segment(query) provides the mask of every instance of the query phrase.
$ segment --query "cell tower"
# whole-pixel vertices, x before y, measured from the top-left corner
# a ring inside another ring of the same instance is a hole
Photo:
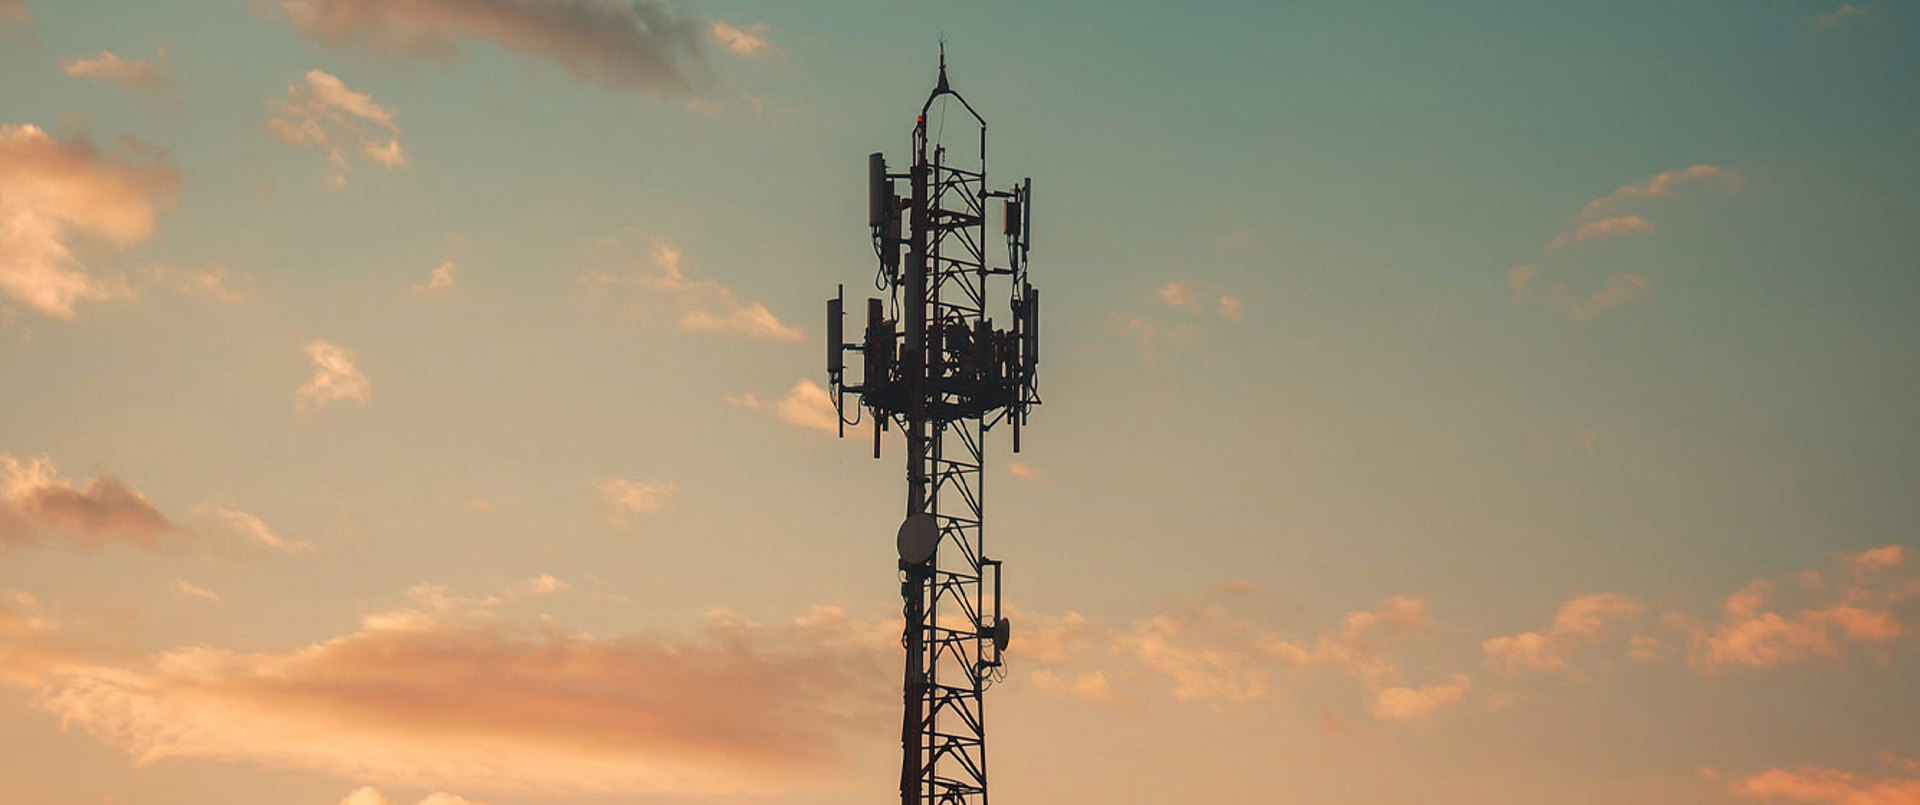
[[[985,120],[948,83],[943,48],[938,82],[915,120],[911,169],[891,174],[881,153],[869,156],[869,222],[879,266],[875,284],[888,297],[868,299],[864,337],[858,344],[843,341],[844,289],[827,303],[827,370],[843,437],[864,408],[872,420],[875,459],[880,457],[881,432],[896,426],[906,435],[906,517],[897,534],[906,649],[900,787],[902,805],[985,805],[987,798],[984,692],[1001,677],[1010,628],[1001,610],[1001,562],[988,558],[984,544],[985,436],[995,425],[1008,424],[1018,453],[1021,430],[1037,396],[1039,296],[1028,280],[1031,179],[1003,192],[987,189]],[[978,129],[978,154],[951,153],[942,141],[951,99],[965,114],[960,130]],[[988,260],[989,210],[997,205],[1006,248],[1003,264]],[[987,310],[997,287],[1010,299],[1010,329],[997,329]],[[862,353],[863,373],[857,386],[846,381],[843,358],[848,350]],[[928,116],[938,101],[940,116],[930,140]],[[847,419],[848,394],[859,395],[854,420]],[[903,179],[911,189],[905,198],[895,192]]]

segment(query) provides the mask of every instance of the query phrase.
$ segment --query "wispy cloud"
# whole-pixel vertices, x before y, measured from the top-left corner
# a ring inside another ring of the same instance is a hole
[[[264,549],[282,553],[303,553],[313,550],[309,542],[288,539],[275,532],[257,515],[240,509],[216,504],[207,504],[195,508],[192,513],[202,518],[216,530],[237,537],[240,545],[255,549]]]
[[[85,139],[57,140],[33,125],[0,125],[0,294],[43,315],[71,320],[80,302],[130,298],[134,295],[122,279],[102,277],[90,271],[73,250],[78,237],[94,238],[122,248],[144,241],[152,234],[158,210],[174,203],[179,177],[158,151],[129,140],[147,161],[131,162],[104,155]]]
[[[326,182],[336,186],[345,186],[349,162],[345,155],[349,149],[363,160],[378,164],[390,170],[406,167],[406,157],[397,137],[399,132],[393,112],[373,102],[367,94],[351,90],[337,77],[317,69],[305,72],[303,83],[289,83],[286,97],[270,103],[274,115],[264,126],[268,134],[288,145],[317,147],[327,153],[332,171]]]
[[[1673,197],[1681,187],[1704,183],[1720,185],[1730,190],[1741,190],[1745,181],[1737,172],[1723,167],[1701,163],[1684,169],[1661,172],[1640,183],[1624,185],[1612,193],[1589,202],[1576,217],[1578,221],[1592,221],[1609,217],[1620,206],[1639,201]]]
[[[1226,320],[1237,323],[1242,321],[1244,317],[1244,304],[1242,299],[1233,295],[1221,294],[1217,303],[1217,312],[1220,317]]]
[[[162,537],[175,530],[173,524],[142,494],[122,479],[109,475],[98,475],[82,487],[64,478],[47,456],[36,456],[22,462],[10,454],[0,453],[0,548],[36,544],[43,535],[64,535],[89,548],[118,542],[150,550],[159,548]]]
[[[668,4],[654,0],[544,0],[286,0],[279,5],[297,30],[312,40],[331,46],[354,46],[376,54],[400,57],[446,57],[456,54],[466,42],[478,40],[554,62],[576,78],[619,90],[636,90],[658,95],[690,96],[705,78],[706,69],[701,47],[708,34],[705,26]]]
[[[519,627],[496,612],[434,597],[434,584],[411,595],[421,605],[368,615],[357,630],[280,651],[240,651],[201,646],[176,649],[134,662],[101,656],[61,656],[31,647],[24,627],[10,632],[0,620],[0,678],[41,691],[38,705],[72,729],[127,751],[137,762],[191,758],[305,769],[409,788],[464,787],[637,795],[732,795],[783,790],[845,770],[847,743],[884,728],[893,698],[887,683],[897,655],[896,633],[820,607],[784,624],[755,624],[718,609],[693,633],[653,632],[605,639],[573,633],[553,624]],[[28,608],[0,600],[0,612],[27,614]]]
[[[221,602],[221,597],[215,593],[184,580],[176,580],[169,585],[169,589],[178,596],[195,599],[217,604]]]
[[[451,260],[444,260],[429,272],[428,277],[422,282],[411,286],[409,290],[418,295],[425,295],[437,293],[448,289],[454,286],[456,282],[456,264]]]
[[[710,27],[710,36],[728,51],[740,56],[751,57],[763,56],[772,52],[773,48],[769,40],[764,36],[765,26],[760,24],[753,25],[746,29],[739,28],[723,21],[715,20]]]
[[[166,54],[163,48],[156,53],[158,66],[154,60],[124,58],[108,50],[103,50],[93,56],[72,58],[60,62],[61,72],[70,77],[100,81],[115,84],[129,90],[144,92],[158,92],[166,89],[170,81],[163,68],[166,63]]]
[[[351,792],[340,801],[339,805],[402,805],[389,799],[374,787],[362,787]],[[460,796],[443,792],[435,792],[417,801],[414,805],[485,805],[485,803],[470,800]]]
[[[799,378],[784,394],[768,403],[752,392],[722,396],[723,402],[731,407],[754,411],[767,411],[781,421],[793,426],[832,435],[839,434],[839,415],[827,390],[811,378]]]
[[[1115,312],[1109,316],[1108,326],[1123,338],[1137,343],[1144,358],[1152,359],[1165,347],[1184,347],[1197,341],[1214,318],[1236,324],[1244,321],[1246,310],[1243,298],[1222,292],[1212,283],[1188,279],[1170,281],[1153,288],[1147,295],[1148,306],[1144,309]]]
[[[599,485],[601,501],[606,511],[609,523],[618,528],[630,528],[636,516],[663,512],[670,508],[679,488],[671,483],[652,481],[641,481],[617,477],[602,480]]]
[[[314,340],[306,345],[304,349],[316,372],[309,381],[296,389],[297,407],[303,410],[318,410],[336,401],[350,400],[365,404],[370,401],[370,381],[355,365],[353,351],[323,340]]]
[[[1833,28],[1845,28],[1857,22],[1864,22],[1869,16],[1868,11],[1861,7],[1849,4],[1842,4],[1830,12],[1818,14],[1815,18],[1816,23],[1823,26]]]
[[[224,304],[237,304],[247,301],[247,295],[231,286],[232,273],[224,267],[194,268],[180,268],[155,265],[142,267],[138,273],[151,283],[170,287],[181,295],[200,298]]]
[[[1233,704],[1268,698],[1278,673],[1318,670],[1335,672],[1358,681],[1369,699],[1368,710],[1381,721],[1422,720],[1464,700],[1471,689],[1470,677],[1458,673],[1445,683],[1418,685],[1404,683],[1400,664],[1383,650],[1386,643],[1422,632],[1428,625],[1427,603],[1418,596],[1395,596],[1371,610],[1346,613],[1338,628],[1307,639],[1285,639],[1273,627],[1235,613],[1231,603],[1254,589],[1250,584],[1219,584],[1200,600],[1176,606],[1110,634],[1111,652],[1137,663],[1140,669],[1169,683],[1168,695],[1176,701]]]
[[[791,342],[803,339],[802,331],[780,321],[763,303],[742,301],[733,290],[711,279],[693,279],[684,271],[682,251],[668,239],[650,238],[645,260],[629,260],[625,271],[592,273],[581,278],[580,284],[588,290],[603,293],[621,288],[635,291],[633,315],[644,322],[668,318],[674,328],[684,333],[723,335],[748,339]],[[611,239],[606,245],[619,248],[623,242]]]
[[[1920,777],[1913,776],[1917,770],[1908,768],[1905,776],[1871,777],[1827,767],[1808,766],[1793,770],[1774,768],[1743,778],[1732,784],[1731,790],[1743,798],[1762,801],[1840,805],[1920,805]]]
[[[1529,303],[1566,314],[1576,320],[1589,319],[1650,294],[1652,284],[1641,275],[1633,272],[1621,272],[1609,277],[1601,288],[1584,294],[1576,293],[1564,282],[1544,283],[1539,281],[1539,271],[1534,265],[1515,266],[1509,273],[1509,283],[1515,303]]]
[[[1837,571],[1803,570],[1788,586],[1757,578],[1722,600],[1717,615],[1705,619],[1681,610],[1654,613],[1640,600],[1609,592],[1580,596],[1563,604],[1546,630],[1487,638],[1481,644],[1489,666],[1510,676],[1522,671],[1557,672],[1580,678],[1584,673],[1573,661],[1575,651],[1584,651],[1603,667],[1611,661],[1594,651],[1606,638],[1633,660],[1662,661],[1684,654],[1687,665],[1708,676],[1739,670],[1756,671],[1811,661],[1839,664],[1853,646],[1881,652],[1912,636],[1916,607],[1920,607],[1920,576],[1907,566],[1907,551],[1897,544],[1836,557]]]
[[[1509,675],[1522,671],[1559,671],[1578,674],[1567,663],[1567,654],[1580,647],[1597,642],[1610,624],[1644,609],[1641,603],[1627,596],[1609,593],[1600,593],[1577,597],[1562,604],[1549,626],[1541,631],[1488,638],[1481,643],[1489,666]]]
[[[1535,262],[1515,266],[1508,271],[1508,284],[1514,303],[1534,305],[1559,312],[1577,320],[1589,319],[1649,295],[1653,287],[1647,278],[1634,270],[1613,272],[1598,289],[1582,290],[1563,276],[1573,272],[1570,253],[1591,242],[1648,235],[1658,231],[1653,223],[1644,216],[1620,210],[1649,200],[1672,198],[1683,187],[1702,184],[1717,185],[1733,191],[1743,187],[1743,179],[1736,171],[1703,163],[1682,170],[1661,172],[1642,182],[1625,185],[1611,193],[1589,202],[1542,248]]]

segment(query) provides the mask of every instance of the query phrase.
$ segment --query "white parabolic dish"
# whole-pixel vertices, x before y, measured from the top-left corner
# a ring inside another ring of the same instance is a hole
[[[924,563],[933,555],[938,539],[938,529],[935,520],[931,515],[921,513],[908,516],[900,527],[897,535],[896,544],[900,559],[907,564],[916,565]]]

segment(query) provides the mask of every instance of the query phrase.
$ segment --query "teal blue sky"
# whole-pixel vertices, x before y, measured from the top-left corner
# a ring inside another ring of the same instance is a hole
[[[796,775],[748,750],[705,761],[751,790],[624,779],[572,788],[547,778],[398,772],[289,738],[270,702],[221,726],[257,750],[161,731],[77,693],[112,668],[161,685],[164,653],[194,647],[258,660],[370,630],[362,619],[408,606],[451,619],[407,592],[427,582],[476,599],[548,573],[566,590],[485,608],[504,634],[587,633],[608,641],[700,640],[716,607],[775,631],[818,604],[882,624],[897,614],[890,539],[900,506],[902,457],[783,420],[779,404],[801,379],[822,383],[820,307],[837,283],[864,297],[874,272],[861,210],[866,154],[902,159],[944,35],[952,81],[990,121],[993,181],[1035,180],[1034,276],[1047,295],[1045,395],[1013,475],[1005,438],[993,443],[989,542],[1008,564],[1009,596],[1043,629],[1084,615],[1078,638],[1042,650],[995,692],[996,798],[1019,801],[1291,798],[1311,802],[1780,802],[1789,782],[1882,788],[1920,802],[1920,690],[1915,689],[1920,355],[1920,18],[1902,2],[1798,0],[1576,3],[709,2],[678,7],[700,52],[693,92],[606,86],[495,36],[458,36],[458,52],[428,56],[326,41],[266,1],[29,2],[0,29],[0,120],[137,165],[155,148],[179,182],[148,235],[124,246],[70,236],[86,276],[125,280],[133,298],[81,302],[67,318],[0,291],[0,454],[47,458],[71,486],[122,478],[174,526],[153,550],[86,527],[36,526],[16,470],[11,503],[34,538],[0,539],[0,589],[27,593],[60,631],[0,633],[0,771],[32,803],[334,802],[365,785],[405,804],[442,790],[482,803],[882,800],[890,792],[888,729],[794,728],[831,750]],[[340,188],[324,149],[276,140],[267,123],[317,69],[389,112],[406,164],[390,170],[346,147]],[[679,269],[801,331],[797,341],[675,330],[671,299],[640,286],[663,243],[679,249]],[[1395,596],[1418,597],[1426,613],[1405,637],[1368,645],[1393,671],[1373,678],[1328,655],[1290,663],[1249,634],[1312,645]],[[1564,665],[1515,671],[1487,640],[1547,629],[1564,603],[1603,593],[1632,599],[1596,633],[1564,637]],[[302,400],[315,340],[346,347],[372,388],[363,399]],[[1785,626],[1744,662],[1719,655],[1744,622],[1727,600],[1758,578]],[[166,86],[147,90],[64,75],[61,64],[104,51],[153,62]],[[639,766],[680,758],[671,739],[547,749]],[[212,508],[244,511],[307,551],[241,550]],[[659,511],[608,510],[609,478],[672,486]],[[1394,685],[1435,697],[1432,711],[1382,716],[1381,691]],[[214,271],[236,300],[179,291],[169,277]],[[710,32],[716,20],[765,39],[763,50],[736,54]],[[0,152],[0,198],[26,193],[21,165]],[[1886,616],[1893,632],[1851,627],[1836,606]],[[399,730],[366,746],[427,746],[433,736]],[[117,707],[201,707],[180,691]],[[457,267],[451,287],[415,292],[446,261]],[[494,0],[431,0],[422,9],[515,5]],[[1156,615],[1184,625],[1147,649]],[[57,644],[72,667],[23,659]],[[1610,215],[1645,228],[1580,231]],[[1225,687],[1180,694],[1200,676]]]

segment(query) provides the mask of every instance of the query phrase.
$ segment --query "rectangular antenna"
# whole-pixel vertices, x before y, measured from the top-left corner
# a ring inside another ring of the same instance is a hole
[[[1024,339],[1023,347],[1025,351],[1024,362],[1028,369],[1027,373],[1030,378],[1033,374],[1033,367],[1037,366],[1039,354],[1039,291],[1029,285],[1025,287],[1023,314],[1025,318],[1023,331]]]
[[[1024,180],[1021,192],[1021,210],[1022,214],[1021,233],[1021,244],[1023,248],[1030,247],[1031,243],[1031,178],[1029,177]]]
[[[869,155],[869,226],[876,228],[884,226],[892,213],[893,200],[892,183],[887,177],[886,163],[883,154],[876,152]]]
[[[844,285],[840,285],[838,297],[827,300],[826,344],[827,348],[827,370],[830,379],[838,381],[843,371],[843,354],[844,350],[843,329],[843,304]]]

